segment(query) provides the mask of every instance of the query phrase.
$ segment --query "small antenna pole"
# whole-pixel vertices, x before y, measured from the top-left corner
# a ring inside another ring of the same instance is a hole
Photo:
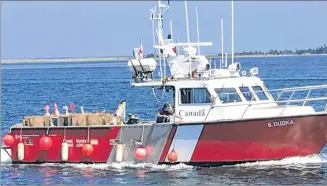
[[[234,1],[233,0],[231,1],[232,3],[232,57],[231,55],[232,61],[232,65],[234,62]]]
[[[173,42],[173,34],[172,21],[170,21],[170,29],[171,39]]]
[[[153,9],[151,9],[151,14],[152,28],[153,42],[153,46],[155,46],[155,36],[154,21],[154,16],[155,10]]]
[[[221,17],[221,41],[222,47],[221,58],[220,62],[224,62],[224,49],[223,51],[224,46],[223,31],[223,17]]]
[[[198,18],[198,10],[196,5],[196,17],[197,31],[197,35],[198,43],[199,45],[199,31]],[[198,45],[198,52],[200,56],[200,46]]]
[[[188,18],[187,4],[186,0],[184,1],[185,5],[185,10],[186,20],[187,34],[187,40],[189,44],[190,41],[189,31]]]
[[[190,47],[190,43],[189,32],[188,17],[187,4],[186,0],[184,1],[185,7],[185,12],[186,20],[187,34],[187,39],[189,47]],[[189,68],[190,78],[192,77],[191,66],[191,58],[189,54]]]
[[[142,38],[140,38],[140,48],[143,54],[143,49]]]

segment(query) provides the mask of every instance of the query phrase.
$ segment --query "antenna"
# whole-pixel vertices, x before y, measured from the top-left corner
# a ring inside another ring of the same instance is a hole
[[[230,1],[232,2],[232,57],[231,55],[232,61],[232,65],[234,62],[234,0]]]
[[[157,9],[150,9],[151,13],[151,17],[152,27],[152,32],[153,42],[153,46],[155,46],[155,33],[154,24],[154,20],[155,10]]]
[[[143,49],[142,38],[140,38],[140,48],[143,54]]]
[[[173,34],[172,21],[170,21],[170,29],[171,39],[173,43]]]
[[[188,17],[187,4],[186,0],[184,1],[185,5],[185,10],[186,20],[187,34],[187,39],[188,43],[190,43],[189,28],[188,21]]]
[[[189,32],[188,17],[187,4],[186,0],[184,1],[185,7],[185,12],[186,20],[187,34],[187,39],[189,47],[190,47],[190,41]],[[192,77],[191,68],[191,58],[189,54],[189,69],[190,77]]]
[[[224,62],[224,51],[223,48],[224,50],[224,46],[223,31],[223,17],[221,17],[221,41],[222,47],[221,58],[221,62]]]
[[[198,42],[199,44],[199,31],[198,18],[198,10],[196,5],[196,16],[197,30],[197,36]],[[200,54],[200,47],[198,44],[198,50],[199,56]]]

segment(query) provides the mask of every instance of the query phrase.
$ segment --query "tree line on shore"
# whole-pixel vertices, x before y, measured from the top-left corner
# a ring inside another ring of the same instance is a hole
[[[272,49],[266,52],[258,51],[248,51],[236,52],[235,55],[291,55],[298,54],[296,55],[311,54],[327,54],[327,47],[325,43],[323,46],[315,47],[317,48],[300,49],[292,50],[288,49],[280,50],[274,50]],[[221,55],[220,53],[219,55]]]
[[[272,49],[268,51],[265,52],[261,51],[249,51],[235,52],[235,55],[296,55],[315,54],[327,54],[327,45],[325,44],[323,45],[315,48],[301,49],[292,50],[288,49],[280,50]],[[151,54],[147,54],[146,57],[157,57],[159,56],[154,53],[149,53]],[[221,53],[219,53],[218,56],[221,56]]]

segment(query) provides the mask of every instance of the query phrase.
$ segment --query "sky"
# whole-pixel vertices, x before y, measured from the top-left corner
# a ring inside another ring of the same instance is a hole
[[[38,1],[1,1],[1,59],[42,58],[89,57],[122,56],[131,56],[133,49],[139,45],[139,38],[143,39],[144,54],[153,52],[152,43],[152,27],[149,18],[149,9],[157,5],[155,1]],[[296,49],[316,47],[327,43],[327,1],[234,1],[234,52],[254,50],[266,51],[272,49]],[[198,6],[200,42],[213,42],[213,47],[201,47],[201,53],[216,54],[221,52],[221,45],[220,18],[224,16],[224,52],[231,53],[231,1],[188,1],[189,24],[191,41],[197,42],[195,11],[195,6]],[[165,15],[164,35],[169,34],[169,22],[171,19],[173,26],[173,37],[182,42],[187,42],[184,1],[176,1],[170,0],[170,9]]]

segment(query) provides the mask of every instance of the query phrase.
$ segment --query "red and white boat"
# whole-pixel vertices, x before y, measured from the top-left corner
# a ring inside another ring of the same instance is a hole
[[[305,156],[319,153],[323,148],[327,139],[327,108],[319,112],[307,104],[316,101],[327,101],[327,96],[312,97],[312,92],[322,89],[327,90],[327,85],[311,86],[272,90],[268,90],[261,79],[257,77],[258,69],[254,68],[248,72],[241,69],[240,63],[236,63],[232,56],[232,63],[227,66],[227,57],[223,58],[220,64],[221,68],[212,68],[211,62],[205,56],[198,54],[195,47],[212,45],[209,43],[189,43],[174,43],[170,33],[168,39],[164,39],[162,25],[163,15],[170,7],[159,2],[157,8],[151,10],[151,23],[157,23],[157,41],[154,47],[159,51],[159,66],[154,58],[145,58],[137,54],[139,49],[134,50],[135,58],[130,60],[128,64],[134,73],[132,83],[133,87],[143,87],[162,90],[166,94],[172,94],[172,100],[168,100],[175,115],[170,117],[170,121],[165,123],[159,123],[141,120],[135,115],[130,116],[128,122],[125,118],[126,101],[122,101],[114,113],[69,113],[61,114],[57,111],[52,115],[47,112],[45,115],[26,117],[22,122],[11,127],[7,135],[3,138],[4,144],[1,150],[1,162],[19,164],[54,163],[85,163],[144,162],[156,164],[171,164],[182,163],[201,166],[210,166],[269,160],[277,160],[294,156]],[[156,67],[160,67],[160,75],[158,79],[153,78]],[[184,47],[184,55],[177,55],[176,47]],[[165,75],[166,63],[169,67],[170,75]],[[279,93],[278,99],[273,97],[274,93]]]

